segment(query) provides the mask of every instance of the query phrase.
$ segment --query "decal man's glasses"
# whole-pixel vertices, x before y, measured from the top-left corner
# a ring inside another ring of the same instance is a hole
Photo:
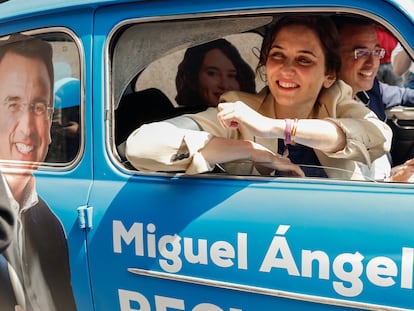
[[[48,106],[48,104],[42,101],[40,101],[28,104],[27,103],[23,103],[18,99],[8,97],[4,102],[4,106],[11,117],[19,117],[26,111],[35,116],[36,117],[42,117],[47,119],[51,119],[53,112],[53,107]]]

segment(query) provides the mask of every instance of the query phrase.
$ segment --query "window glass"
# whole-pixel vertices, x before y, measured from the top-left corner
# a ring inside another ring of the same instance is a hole
[[[73,39],[69,35],[62,33],[43,35],[43,38],[49,42],[53,48],[54,86],[54,111],[51,132],[51,136],[52,140],[46,160],[46,162],[61,164],[69,163],[75,159],[80,149],[81,134],[80,119],[81,90],[80,83],[80,59],[78,47]]]
[[[119,30],[116,34],[110,48],[113,53],[112,57],[111,82],[113,88],[114,108],[114,123],[113,127],[115,146],[122,144],[131,132],[140,125],[147,122],[161,120],[177,115],[200,111],[196,108],[184,107],[177,102],[177,90],[176,81],[178,74],[178,68],[187,50],[193,48],[219,40],[224,40],[232,45],[245,65],[245,70],[250,72],[249,82],[242,82],[242,89],[244,84],[249,84],[244,89],[254,93],[264,86],[263,80],[255,75],[262,35],[253,31],[271,22],[274,17],[268,16],[261,17],[244,17],[243,22],[238,18],[223,18],[192,20],[154,22],[127,26]],[[230,84],[234,84],[232,73],[228,71],[219,73],[226,77]],[[194,106],[198,106],[200,102],[194,101]],[[120,157],[125,160],[121,151]],[[244,73],[240,73],[240,77],[244,77]]]
[[[62,166],[74,160],[79,151],[80,141],[80,106],[81,100],[79,51],[71,35],[61,32],[37,30],[21,33],[16,33],[0,38],[0,59],[2,86],[0,96],[2,113],[1,128],[1,147],[3,151],[0,157],[2,161],[19,161],[39,163],[46,162],[50,165]]]

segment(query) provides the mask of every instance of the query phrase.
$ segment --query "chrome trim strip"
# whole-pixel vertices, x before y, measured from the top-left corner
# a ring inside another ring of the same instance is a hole
[[[201,278],[156,271],[152,271],[138,268],[127,268],[128,272],[142,276],[164,279],[199,285],[225,289],[264,295],[282,298],[291,299],[309,302],[330,305],[360,309],[375,311],[413,311],[410,309],[400,308],[366,303],[356,302],[339,299],[316,296],[296,293],[260,287],[233,283],[229,282],[224,282],[216,280]]]

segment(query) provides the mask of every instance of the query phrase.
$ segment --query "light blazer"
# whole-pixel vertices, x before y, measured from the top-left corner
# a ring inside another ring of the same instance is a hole
[[[151,171],[178,171],[182,170],[189,174],[202,173],[211,169],[199,152],[209,141],[214,136],[225,137],[233,139],[251,140],[261,144],[277,153],[277,139],[269,139],[256,137],[251,134],[241,125],[236,131],[229,131],[223,128],[217,119],[217,108],[210,108],[205,111],[189,116],[202,127],[203,131],[197,131],[179,128],[167,122],[159,122],[143,125],[132,133],[127,140],[126,147],[126,157],[136,169]],[[320,119],[329,119],[342,128],[346,136],[346,145],[344,149],[335,153],[326,153],[319,150],[314,150],[322,165],[347,170],[345,171],[327,171],[328,176],[334,178],[349,178],[360,179],[360,170],[354,161],[359,161],[368,165],[374,160],[389,151],[392,137],[392,131],[384,122],[380,121],[372,111],[352,99],[352,89],[342,81],[337,81],[333,86],[322,91],[319,97],[319,107],[313,117]],[[258,94],[252,94],[235,91],[228,92],[222,95],[221,102],[229,102],[242,101],[253,109],[268,117],[276,118],[274,99],[266,87]]]

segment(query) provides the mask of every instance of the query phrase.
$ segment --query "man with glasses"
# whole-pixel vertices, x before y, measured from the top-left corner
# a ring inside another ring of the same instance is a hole
[[[409,55],[403,48],[399,42],[393,51],[392,50],[391,59],[393,70],[393,74],[402,76],[407,73],[407,75],[404,86],[408,88],[414,89],[414,62]]]
[[[342,63],[339,78],[344,81],[352,87],[354,98],[367,106],[376,113],[379,119],[386,121],[386,109],[399,105],[414,106],[414,90],[386,84],[378,81],[376,77],[380,65],[380,61],[385,55],[385,49],[379,46],[377,34],[375,29],[376,25],[371,21],[363,19],[350,17],[338,17],[334,19],[339,33],[341,45],[341,59]],[[384,174],[389,176],[391,168],[391,159],[379,158],[374,165],[374,166],[368,173],[365,167],[364,172],[374,179],[382,179]]]
[[[44,201],[36,194],[35,179],[33,173],[44,160],[51,142],[50,133],[53,109],[53,83],[54,79],[51,46],[42,40],[22,35],[14,35],[0,40],[0,179],[2,186],[0,190],[0,197],[8,199],[9,208],[16,216],[17,220],[10,245],[6,248],[0,261],[0,291],[11,288],[14,294],[7,302],[1,301],[1,310],[76,310],[71,284],[67,242],[64,230],[59,220]]]

